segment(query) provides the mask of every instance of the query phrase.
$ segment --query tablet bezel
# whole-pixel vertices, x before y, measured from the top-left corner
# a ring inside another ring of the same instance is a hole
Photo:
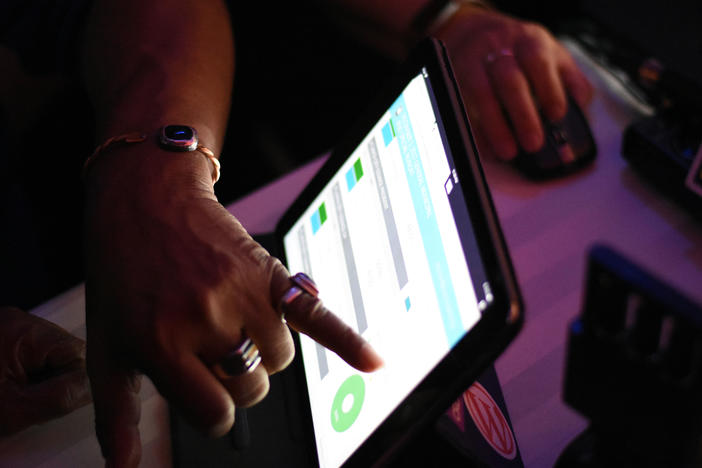
[[[285,264],[283,240],[284,236],[404,89],[407,84],[425,68],[428,72],[449,147],[472,221],[476,239],[495,300],[483,311],[479,321],[362,444],[342,466],[370,466],[388,461],[398,449],[447,408],[501,352],[517,333],[523,320],[523,307],[512,267],[477,152],[459,90],[451,69],[447,53],[441,42],[435,39],[428,39],[417,47],[403,67],[392,77],[377,98],[339,146],[336,147],[327,161],[282,217],[276,228],[275,234],[282,260]],[[315,438],[313,434],[311,412],[300,352],[299,338],[295,336],[297,352],[295,368],[303,373],[300,403],[309,417],[305,423],[310,431],[310,447],[317,461]]]

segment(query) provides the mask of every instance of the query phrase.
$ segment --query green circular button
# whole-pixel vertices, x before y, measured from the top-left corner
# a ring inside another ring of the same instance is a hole
[[[331,409],[331,424],[335,431],[339,432],[343,432],[350,428],[357,418],[361,410],[363,404],[365,393],[365,384],[363,378],[359,375],[353,375],[344,381],[341,385],[334,398]]]

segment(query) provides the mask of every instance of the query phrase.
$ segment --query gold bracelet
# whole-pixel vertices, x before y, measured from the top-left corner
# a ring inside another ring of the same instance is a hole
[[[85,179],[90,168],[98,156],[107,151],[116,148],[146,141],[149,135],[137,132],[133,132],[117,136],[110,137],[97,147],[94,151],[85,161],[82,170],[82,177]],[[197,142],[197,133],[190,127],[185,127],[193,131],[194,146],[183,149],[180,145],[176,146],[163,144],[163,138],[161,139],[162,145],[166,149],[178,151],[197,151],[207,157],[213,165],[212,176],[213,185],[220,179],[221,164],[210,149],[202,145]],[[166,128],[174,126],[167,126]]]

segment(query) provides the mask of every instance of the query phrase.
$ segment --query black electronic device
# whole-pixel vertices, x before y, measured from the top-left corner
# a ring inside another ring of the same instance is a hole
[[[702,307],[658,279],[612,249],[604,246],[597,246],[590,251],[582,315],[571,324],[564,387],[564,401],[591,421],[589,428],[566,449],[556,464],[556,468],[665,467],[678,468],[700,466],[702,432]]]
[[[580,18],[587,20],[592,24],[579,36],[596,59],[602,59],[619,69],[628,75],[628,80],[640,88],[657,110],[662,110],[670,104],[680,108],[702,109],[702,36],[698,28],[702,20],[702,9],[698,0],[677,0],[670,4],[656,0],[579,0]]]
[[[321,467],[368,466],[387,462],[400,448],[431,423],[468,387],[514,337],[522,321],[521,301],[467,119],[446,50],[438,40],[428,40],[419,47],[344,142],[335,149],[331,157],[282,218],[275,231],[285,263],[291,271],[304,271],[317,281],[323,301],[373,344],[386,361],[385,368],[371,374],[360,374],[304,335],[297,336],[304,385],[300,404],[307,412],[313,457]]]
[[[702,215],[702,194],[697,189],[702,181],[698,173],[691,172],[693,160],[702,141],[702,36],[699,32],[702,10],[697,0],[678,0],[673,7],[656,0],[587,0],[579,2],[580,17],[568,25],[568,32],[609,75],[627,89],[633,97],[654,111],[652,115],[636,119],[626,128],[622,142],[622,154],[639,174],[662,192],[698,216]]]
[[[702,120],[699,115],[672,112],[668,112],[654,116],[638,119],[626,128],[622,142],[622,154],[636,171],[663,193],[669,196],[696,216],[702,216],[702,179],[699,166],[702,159],[698,154],[702,144]]]
[[[509,258],[446,50],[438,40],[425,41],[390,81],[373,104],[283,216],[269,241],[291,272],[304,271],[317,282],[323,302],[369,341],[385,360],[385,367],[368,375],[355,370],[334,354],[304,335],[296,335],[296,359],[288,370],[271,377],[271,395],[246,412],[251,434],[249,449],[206,458],[215,463],[235,459],[238,466],[274,466],[365,467],[388,463],[436,420],[484,371],[515,336],[523,321],[523,308]],[[191,430],[176,417],[173,431],[181,442],[190,437]],[[174,448],[176,466],[189,466],[187,458],[199,455]]]
[[[539,151],[528,153],[522,150],[515,159],[513,163],[517,169],[531,179],[540,180],[563,176],[579,171],[593,162],[597,152],[596,145],[586,118],[582,111],[573,98],[569,96],[567,115],[558,122],[551,122],[541,113],[542,126],[544,131],[544,145]]]

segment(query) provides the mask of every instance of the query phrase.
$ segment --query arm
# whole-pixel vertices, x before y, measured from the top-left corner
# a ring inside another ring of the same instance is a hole
[[[160,295],[170,294],[158,288],[149,294],[150,283],[141,271],[148,269],[148,275],[159,272],[164,255],[175,255],[166,232],[154,232],[151,226],[142,226],[150,233],[146,239],[134,229],[134,224],[147,223],[153,212],[160,212],[160,226],[171,224],[168,211],[174,211],[163,200],[172,196],[182,205],[196,192],[204,199],[215,201],[208,177],[207,162],[193,154],[177,159],[146,142],[106,153],[95,161],[86,178],[85,248],[86,264],[86,318],[88,330],[88,367],[94,399],[97,435],[105,458],[116,466],[137,466],[141,453],[138,425],[140,416],[139,371],[144,370],[151,356],[137,357],[138,350],[150,339],[147,322],[154,319],[138,296],[145,293],[153,305]],[[203,141],[218,154],[223,141],[233,70],[233,46],[225,8],[221,2],[183,1],[152,2],[100,0],[95,2],[86,24],[82,66],[85,83],[94,106],[96,121],[96,142],[134,131],[150,133],[166,123],[183,123],[198,128]],[[215,391],[213,397],[203,401],[212,403],[199,427],[232,425],[233,403],[225,393]],[[150,250],[161,235],[166,249],[155,258]],[[141,203],[146,206],[142,213],[134,213]],[[131,312],[143,314],[144,320],[131,316]],[[127,346],[120,350],[120,342],[126,339]],[[161,377],[160,387],[168,384]],[[135,337],[128,337],[130,327]],[[160,388],[163,394],[173,393]]]
[[[135,466],[140,458],[138,372],[147,374],[159,390],[195,426],[212,435],[226,434],[233,422],[235,405],[250,406],[266,396],[269,375],[286,367],[295,352],[289,331],[281,319],[281,296],[291,286],[286,269],[257,244],[215,198],[209,160],[198,152],[180,153],[167,152],[151,140],[112,149],[95,159],[86,178],[86,295],[88,338],[88,367],[95,404],[97,434],[106,459],[114,466]],[[166,124],[184,124],[197,128],[203,144],[218,154],[224,137],[233,73],[233,45],[227,10],[222,1],[176,0],[157,2],[98,0],[90,16],[85,38],[84,75],[96,110],[98,140],[135,131],[149,133]],[[285,311],[288,324],[328,346],[357,367],[368,371],[378,366],[379,360],[361,339],[311,296],[301,295]],[[250,373],[228,377],[212,371],[216,364],[244,338],[244,331],[260,350],[263,364]]]
[[[114,135],[137,130],[147,130],[175,120],[198,128],[203,139],[218,154],[223,140],[229,108],[234,66],[234,53],[232,36],[226,7],[221,1],[173,0],[161,2],[150,2],[101,0],[95,3],[86,28],[83,69],[86,83],[96,109],[98,142]],[[188,122],[180,120],[187,116]]]

